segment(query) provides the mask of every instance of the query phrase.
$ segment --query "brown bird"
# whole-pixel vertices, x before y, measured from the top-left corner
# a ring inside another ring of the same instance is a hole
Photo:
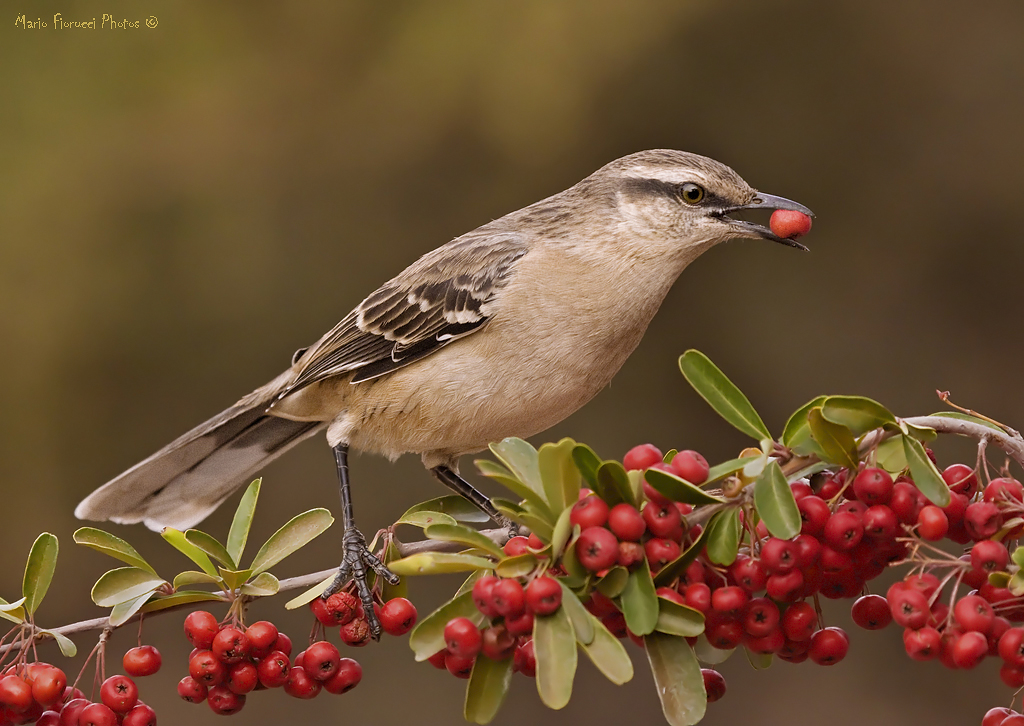
[[[713,246],[730,238],[761,238],[806,250],[800,243],[774,235],[767,227],[728,216],[735,211],[752,209],[810,211],[798,203],[756,191],[729,167],[708,158],[674,150],[649,150],[615,160],[563,192],[506,215],[431,251],[371,294],[316,343],[295,353],[290,367],[279,376],[93,492],[75,508],[77,518],[185,529],[201,521],[262,467],[304,439],[324,430],[337,459],[343,507],[344,557],[333,591],[353,577],[365,603],[370,596],[364,580],[369,566],[391,581],[398,581],[369,551],[353,522],[347,460],[349,446],[395,458],[414,452],[440,481],[469,499],[501,525],[512,525],[458,473],[458,458],[508,436],[531,437],[569,416],[607,385],[636,346],[674,281],[690,262]],[[380,625],[370,620],[376,637]]]

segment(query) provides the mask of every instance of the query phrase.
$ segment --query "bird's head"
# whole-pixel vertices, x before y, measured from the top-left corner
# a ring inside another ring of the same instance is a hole
[[[623,157],[603,167],[581,183],[585,195],[601,199],[603,206],[610,202],[615,210],[616,224],[625,226],[640,238],[683,247],[691,258],[718,243],[733,238],[766,239],[800,249],[807,250],[801,243],[775,235],[767,226],[731,217],[733,213],[743,210],[794,210],[813,217],[809,209],[791,200],[757,191],[728,166],[703,156],[674,150],[649,150]]]

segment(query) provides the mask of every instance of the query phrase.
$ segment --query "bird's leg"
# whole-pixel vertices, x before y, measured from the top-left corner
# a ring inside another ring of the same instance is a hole
[[[499,512],[488,497],[474,487],[448,466],[442,465],[431,469],[431,473],[447,487],[466,499],[490,517],[494,522],[508,531],[510,537],[518,534],[519,530],[518,525]]]
[[[348,466],[348,445],[343,443],[334,447],[336,461],[340,483],[340,492],[342,504],[343,544],[343,559],[335,579],[322,595],[325,598],[341,590],[347,582],[354,580],[373,639],[379,640],[381,633],[381,625],[374,611],[373,597],[366,581],[370,568],[391,585],[398,584],[399,578],[371,553],[366,545],[364,536],[354,525]]]

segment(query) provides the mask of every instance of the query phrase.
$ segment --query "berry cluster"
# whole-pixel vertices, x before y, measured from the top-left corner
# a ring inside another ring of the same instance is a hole
[[[267,620],[251,624],[244,631],[230,623],[220,624],[210,612],[196,611],[189,614],[185,621],[185,634],[194,646],[189,661],[189,674],[178,683],[178,693],[184,700],[195,703],[206,701],[214,712],[223,715],[234,714],[243,708],[249,691],[283,687],[286,693],[296,698],[311,699],[323,689],[336,694],[344,693],[357,685],[361,677],[361,667],[355,660],[341,657],[336,647],[325,641],[317,641],[291,661],[292,641]]]
[[[317,598],[310,602],[310,608],[319,623],[328,627],[338,626],[341,641],[352,647],[361,647],[367,644],[371,638],[371,630],[361,601],[348,591],[342,591],[332,595],[326,599]],[[384,632],[394,636],[400,636],[410,631],[417,621],[417,609],[408,599],[399,597],[392,599],[380,605],[374,602],[374,611]]]
[[[467,617],[457,617],[450,620],[444,628],[445,648],[429,658],[429,662],[439,669],[445,669],[458,678],[469,678],[477,656],[481,654],[494,661],[501,661],[513,656],[513,670],[530,677],[536,675],[536,660],[532,638],[535,617],[551,615],[562,606],[562,587],[557,580],[542,573],[524,584],[517,578],[502,578],[492,575],[484,575],[473,584],[472,597],[477,609],[486,620],[483,628]],[[505,546],[506,555],[515,556],[541,547],[541,542],[532,534],[531,537],[513,537]]]
[[[60,669],[47,663],[33,663],[22,667],[10,666],[0,680],[0,721],[1,725],[34,723],[38,726],[156,726],[156,715],[153,709],[138,699],[138,687],[130,676],[115,675],[105,679],[100,688],[100,701],[91,703],[78,688],[67,686],[66,674]],[[159,669],[161,661],[159,652],[151,646],[141,646],[127,651],[123,661],[125,669],[130,675],[137,677],[151,675]]]

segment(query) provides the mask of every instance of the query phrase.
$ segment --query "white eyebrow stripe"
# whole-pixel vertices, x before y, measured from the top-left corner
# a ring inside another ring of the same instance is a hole
[[[691,169],[684,170],[676,169],[667,169],[663,167],[639,166],[630,170],[630,176],[643,179],[653,179],[672,184],[681,184],[687,182],[693,182],[708,186],[708,180],[706,176],[697,170]]]

